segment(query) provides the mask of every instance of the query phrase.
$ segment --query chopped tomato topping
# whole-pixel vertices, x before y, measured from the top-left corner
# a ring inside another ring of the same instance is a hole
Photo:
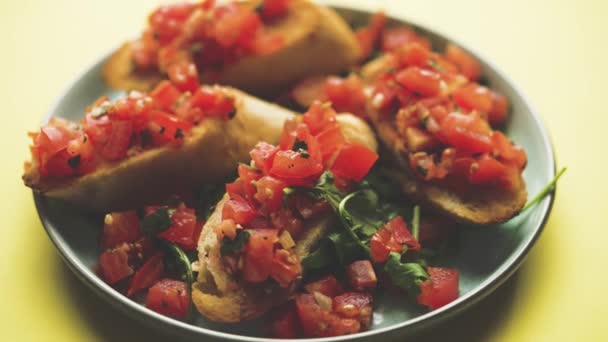
[[[305,288],[308,293],[312,294],[315,292],[319,292],[329,297],[334,297],[343,293],[344,289],[334,276],[328,275],[316,281],[306,284]]]
[[[459,47],[453,44],[448,44],[444,56],[447,60],[456,65],[462,74],[472,81],[477,81],[481,74],[481,67],[479,63],[476,59]]]
[[[110,213],[105,215],[101,241],[101,247],[105,250],[118,246],[120,244],[134,242],[141,237],[141,232],[139,224],[139,219],[135,211],[131,211]]]
[[[354,114],[364,118],[366,114],[366,98],[362,81],[354,74],[345,79],[337,77],[329,77],[325,83],[324,90],[325,98],[331,102],[336,111],[341,112],[346,112]]]
[[[169,279],[162,279],[150,288],[148,294],[146,301],[146,307],[161,314],[178,319],[183,319],[186,317],[190,303],[189,290],[185,282]]]
[[[130,284],[127,294],[129,297],[141,290],[148,288],[156,283],[161,277],[164,271],[164,267],[163,260],[164,255],[162,253],[158,253],[150,258],[135,274]]]
[[[426,50],[430,50],[431,45],[429,40],[419,35],[413,30],[409,28],[405,27],[399,27],[397,28],[387,29],[383,32],[382,39],[382,50],[385,52],[392,52],[409,45],[413,43],[422,47]]]
[[[356,31],[356,36],[359,42],[362,52],[362,59],[368,58],[373,52],[376,46],[380,39],[387,20],[386,15],[382,12],[378,12],[372,16],[367,26],[361,28]]]
[[[290,0],[263,0],[262,5],[261,14],[263,19],[267,20],[271,20],[285,16],[289,10],[289,6]]]
[[[377,284],[377,278],[375,272],[371,263],[369,260],[361,260],[351,263],[347,268],[347,275],[352,288],[359,291],[369,290],[375,288]]]
[[[405,87],[412,92],[424,96],[435,96],[439,94],[441,89],[440,88],[441,78],[439,74],[435,72],[417,67],[413,66],[407,68],[396,75],[396,80]]]
[[[99,259],[99,269],[101,277],[109,284],[112,285],[125,278],[133,274],[134,270],[129,263],[129,249],[128,244],[124,243],[114,248],[106,251],[102,253]]]
[[[182,205],[175,210],[171,217],[171,226],[166,230],[157,235],[162,238],[175,244],[186,250],[191,250],[195,249],[198,242],[198,240],[202,227],[202,225],[198,223],[194,209],[187,208]]]
[[[330,168],[330,169],[335,175],[346,179],[353,180],[358,182],[362,180],[367,174],[378,158],[378,154],[364,146],[356,144],[347,143],[343,146],[334,162]]]
[[[225,203],[222,210],[222,219],[225,220],[230,219],[234,220],[238,224],[245,225],[252,221],[252,220],[256,218],[257,214],[255,210],[248,201],[239,195],[233,194],[231,199],[226,202]]]
[[[405,245],[415,251],[419,251],[421,247],[418,241],[416,241],[409,231],[406,224],[401,216],[397,216],[387,223],[373,235],[370,243],[371,257],[373,261],[378,263],[385,262],[388,258],[390,252],[402,253],[403,247]]]
[[[455,270],[446,268],[430,267],[427,269],[430,279],[420,285],[421,292],[417,299],[420,304],[427,306],[434,310],[446,305],[453,301],[458,297],[459,291],[459,279],[458,272]]]

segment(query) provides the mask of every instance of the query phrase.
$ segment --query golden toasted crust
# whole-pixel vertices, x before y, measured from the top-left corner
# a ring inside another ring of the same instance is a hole
[[[30,167],[22,177],[26,185],[48,197],[64,199],[94,210],[105,212],[127,209],[155,202],[179,189],[201,183],[221,181],[232,172],[237,163],[249,160],[249,152],[258,141],[278,142],[284,121],[293,115],[291,111],[248,95],[235,89],[227,88],[227,91],[235,97],[237,110],[235,117],[229,121],[209,119],[194,127],[190,135],[185,138],[181,147],[168,146],[145,151],[140,154],[104,167],[84,176],[53,182],[40,178],[35,167]]]
[[[235,63],[225,66],[220,77],[203,72],[201,76],[202,82],[214,82],[233,86],[258,95],[271,95],[284,90],[293,83],[312,74],[326,74],[337,73],[347,70],[358,60],[360,49],[353,32],[342,18],[332,10],[315,4],[307,0],[293,0],[287,16],[268,26],[268,31],[279,33],[283,36],[285,45],[276,52],[261,56],[247,56]],[[148,90],[163,77],[157,73],[139,74],[134,70],[130,54],[130,43],[127,43],[112,56],[104,68],[104,78],[108,85],[114,88]]]
[[[267,292],[260,288],[239,282],[234,276],[228,274],[222,262],[220,252],[220,245],[214,228],[220,224],[223,205],[229,198],[225,195],[203,228],[198,244],[199,260],[199,276],[192,288],[192,298],[199,312],[210,320],[222,322],[237,322],[258,317],[273,307],[285,302],[291,294],[292,288]],[[311,222],[307,222],[303,235],[296,241],[295,252],[300,259],[306,256],[322,237],[326,236],[329,229],[337,223],[334,216],[327,216]],[[375,151],[377,146],[372,130],[364,121],[350,114],[338,114],[338,120],[347,141],[360,143]]]
[[[394,179],[398,180],[405,195],[438,211],[460,222],[480,225],[503,222],[518,214],[525,204],[527,197],[526,185],[523,178],[520,174],[512,191],[498,191],[494,189],[471,186],[464,190],[460,188],[456,190],[442,183],[427,182],[419,180],[411,171],[407,158],[407,149],[391,122],[379,120],[376,115],[372,115],[374,126],[382,143],[391,154],[393,161],[393,168],[390,173]]]

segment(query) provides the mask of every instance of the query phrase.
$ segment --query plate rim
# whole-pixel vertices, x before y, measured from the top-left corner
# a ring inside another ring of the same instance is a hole
[[[525,260],[534,245],[544,230],[553,208],[558,186],[556,186],[553,192],[534,208],[518,215],[529,215],[530,210],[541,211],[542,217],[532,233],[489,277],[453,302],[443,307],[405,321],[385,327],[355,334],[335,337],[298,339],[302,341],[324,342],[365,339],[373,336],[390,334],[403,336],[411,334],[448,319],[466,310],[488,296],[513,275]],[[172,328],[171,334],[176,334],[189,339],[197,335],[235,341],[261,342],[270,340],[266,338],[232,334],[201,327],[161,315],[129,299],[104,282],[72,252],[49,220],[45,211],[45,197],[33,191],[36,211],[47,234],[64,261],[76,277],[112,306],[131,317],[155,329]],[[549,180],[556,175],[557,169],[555,148],[547,127],[543,119],[526,95],[517,84],[489,59],[479,52],[451,36],[440,31],[428,24],[422,24],[404,15],[386,15],[389,19],[403,22],[455,43],[466,50],[471,52],[497,74],[508,86],[512,88],[525,106],[529,109],[530,115],[540,130],[543,147],[552,167],[549,171]],[[55,113],[65,97],[76,85],[83,78],[91,71],[100,67],[115,50],[112,50],[80,72],[64,89],[53,103],[43,120],[44,123]],[[360,5],[351,7],[328,5],[338,11],[362,12],[369,14],[374,13]],[[154,325],[156,321],[162,322],[162,326]],[[157,320],[149,320],[150,316]]]

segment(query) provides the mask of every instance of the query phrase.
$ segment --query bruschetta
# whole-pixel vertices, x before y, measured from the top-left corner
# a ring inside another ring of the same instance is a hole
[[[114,88],[125,89],[150,90],[159,80],[168,77],[174,80],[179,79],[179,70],[188,68],[183,64],[196,66],[195,71],[205,83],[211,82],[233,86],[256,95],[276,94],[298,80],[311,74],[338,73],[348,70],[359,59],[360,49],[356,37],[345,21],[331,9],[305,0],[288,0],[279,5],[277,1],[232,2],[216,6],[210,1],[162,6],[150,15],[148,28],[138,40],[126,43],[111,56],[104,68],[103,75],[107,84]]]
[[[89,108],[81,124],[54,118],[38,132],[33,134],[32,159],[26,163],[23,182],[35,191],[48,197],[66,200],[94,210],[104,212],[122,210],[156,202],[183,187],[206,182],[222,181],[232,171],[237,163],[248,160],[248,151],[260,140],[277,143],[284,121],[294,115],[291,111],[256,98],[233,88],[202,86],[192,92],[182,92],[165,80],[151,94],[131,93],[128,97],[112,102],[103,97]]]
[[[253,161],[251,166],[239,165],[239,178],[226,186],[228,192],[216,207],[214,212],[203,228],[199,241],[198,280],[193,284],[192,297],[198,311],[210,320],[222,322],[238,322],[259,317],[270,309],[287,301],[297,286],[302,271],[300,262],[329,230],[339,223],[325,202],[297,193],[288,198],[284,189],[292,187],[311,187],[325,170],[329,170],[346,182],[361,181],[377,159],[375,139],[371,130],[364,121],[351,115],[339,114],[336,122],[333,109],[316,103],[303,117],[300,124],[290,120],[286,123],[279,147],[260,142],[251,153]]]

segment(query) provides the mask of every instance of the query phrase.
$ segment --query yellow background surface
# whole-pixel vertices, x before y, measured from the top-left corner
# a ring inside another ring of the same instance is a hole
[[[543,117],[553,138],[559,164],[570,167],[559,186],[559,194],[551,217],[545,231],[520,271],[496,292],[466,313],[420,336],[420,340],[450,341],[454,340],[557,341],[573,340],[608,341],[606,322],[608,315],[608,227],[606,222],[608,186],[605,179],[606,149],[608,53],[608,1],[517,0],[505,1],[396,0],[376,1],[351,0],[332,2],[373,9],[383,7],[390,13],[412,19],[447,33],[480,51],[509,75],[529,97]],[[120,43],[140,32],[146,12],[157,4],[157,0],[134,1],[104,0],[0,0],[0,98],[2,102],[0,205],[2,223],[0,227],[0,341],[86,341],[93,340],[167,341],[167,337],[152,332],[110,308],[80,283],[63,264],[37,218],[31,194],[20,182],[22,163],[28,154],[26,131],[34,129],[60,93],[79,72]]]

